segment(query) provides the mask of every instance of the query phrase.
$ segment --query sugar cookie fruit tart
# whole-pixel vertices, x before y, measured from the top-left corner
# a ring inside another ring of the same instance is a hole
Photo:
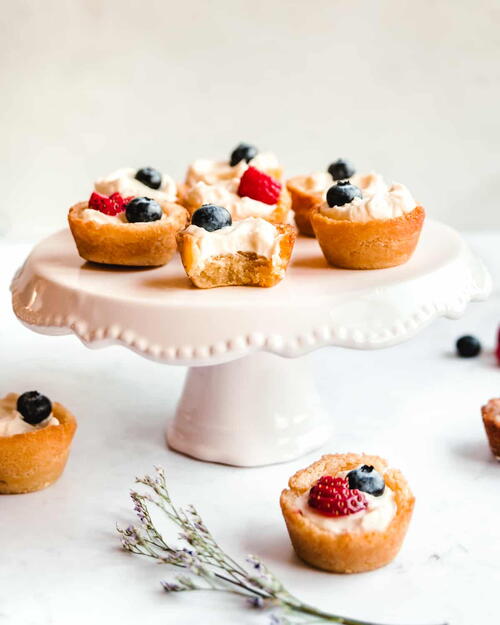
[[[406,187],[398,183],[387,184],[382,177],[375,174],[368,174],[369,180],[364,180],[362,189],[347,180],[339,181],[328,190],[325,201],[313,208],[311,212],[311,223],[323,253],[328,263],[336,267],[351,269],[379,269],[400,265],[409,260],[417,245],[425,216],[425,210],[417,204]]]
[[[58,403],[53,404],[48,398],[35,391],[30,391],[19,395],[12,393],[0,400],[0,494],[18,494],[36,491],[49,486],[59,478],[65,467],[73,437],[77,427],[76,419],[68,410]]]
[[[69,210],[68,222],[80,256],[85,260],[97,263],[127,266],[158,266],[166,264],[176,252],[176,233],[185,227],[188,217],[186,210],[177,203],[163,200],[157,201],[148,197],[124,197],[117,191],[108,196],[94,191],[88,202],[78,203]]]
[[[110,196],[117,192],[123,197],[141,197],[146,196],[159,202],[176,202],[177,196],[177,186],[174,180],[169,176],[152,167],[143,167],[139,169],[129,168],[121,168],[104,177],[97,179],[94,184],[94,190],[101,195]]]
[[[293,546],[298,556],[307,563],[324,570],[339,573],[357,573],[371,570],[384,566],[394,559],[401,547],[412,513],[415,499],[404,477],[398,470],[390,468],[385,460],[377,456],[350,453],[344,454],[326,455],[305,469],[298,472],[289,480],[289,488],[282,492],[280,502],[282,511]]]
[[[295,233],[291,225],[273,224],[261,218],[251,217],[233,223],[230,213],[224,207],[208,204],[201,207],[193,213],[191,225],[178,235],[178,244],[183,264],[187,274],[195,286],[202,288],[209,288],[225,286],[248,286],[269,287],[273,286],[283,279],[292,251],[295,239]]]
[[[353,183],[360,186],[364,180],[360,177],[355,175],[355,169],[351,162],[344,159],[340,158],[330,164],[327,171],[319,171],[306,175],[301,175],[290,178],[286,184],[288,190],[291,196],[291,206],[294,213],[295,222],[300,232],[307,236],[315,236],[311,221],[311,212],[314,207],[320,204],[324,201],[327,191],[335,181],[348,179],[352,179]]]
[[[257,148],[248,144],[239,144],[233,151],[228,160],[220,161],[205,159],[197,159],[189,166],[184,184],[180,186],[179,195],[182,203],[191,214],[203,204],[222,205],[229,211],[234,222],[251,216],[263,218],[274,223],[286,223],[289,214],[291,199],[286,187],[282,182],[282,169],[275,155],[271,153],[258,152]]]
[[[490,447],[492,453],[496,459],[500,461],[500,398],[496,398],[489,400],[487,404],[481,408],[483,423]]]

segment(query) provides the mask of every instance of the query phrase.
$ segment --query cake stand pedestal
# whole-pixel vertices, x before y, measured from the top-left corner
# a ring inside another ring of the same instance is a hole
[[[88,348],[120,344],[161,363],[190,366],[175,418],[168,425],[168,442],[172,448],[199,459],[241,466],[254,466],[290,460],[321,446],[330,435],[332,420],[323,412],[306,353],[327,345],[364,349],[384,348],[407,340],[437,317],[459,318],[470,301],[487,298],[492,284],[484,266],[470,251],[457,233],[445,225],[428,220],[413,258],[403,266],[377,271],[353,271],[328,268],[314,239],[298,238],[286,279],[271,289],[233,287],[201,291],[191,286],[177,257],[166,266],[153,269],[116,268],[85,263],[78,256],[69,231],[65,230],[46,238],[35,247],[12,282],[13,309],[18,318],[32,330],[53,335],[75,333]]]

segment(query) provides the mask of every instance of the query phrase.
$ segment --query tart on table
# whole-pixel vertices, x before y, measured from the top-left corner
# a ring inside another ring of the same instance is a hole
[[[295,239],[295,232],[291,226],[282,224],[274,224],[260,217],[249,217],[233,223],[231,215],[227,209],[219,205],[205,204],[193,213],[191,223],[186,230],[179,233],[177,237],[180,254],[186,273],[194,285],[199,288],[211,288],[225,286],[248,286],[269,287],[273,286],[283,279],[292,251]]]
[[[122,175],[103,179],[107,183],[96,181],[96,187],[112,192],[108,195],[95,190],[87,202],[80,202],[71,208],[68,215],[68,222],[80,256],[85,260],[97,263],[127,266],[159,266],[168,263],[176,251],[176,233],[185,227],[188,217],[186,210],[175,201],[176,187],[165,183],[161,174],[151,168],[143,168],[136,173],[142,181]],[[143,191],[148,188],[147,195],[124,195],[124,193]],[[123,192],[112,190],[120,187]]]
[[[65,407],[58,403],[53,403],[46,397],[35,391],[29,391],[19,395],[12,393],[0,400],[0,494],[18,494],[36,491],[47,487],[57,480],[63,472],[68,456],[71,443],[77,427],[76,419]]]
[[[486,405],[481,408],[483,423],[491,451],[495,458],[500,461],[500,398],[495,398],[488,401]]]
[[[252,217],[259,217],[274,223],[287,223],[291,201],[290,196],[282,180],[283,172],[276,156],[269,152],[258,152],[257,148],[243,142],[234,149],[227,160],[196,159],[188,168],[184,182],[179,189],[179,196],[183,205],[192,213],[204,204],[222,205],[229,211],[234,221]]]
[[[292,476],[289,481],[289,488],[282,492],[280,501],[281,507],[293,547],[300,558],[315,567],[337,573],[358,573],[382,567],[392,561],[400,550],[411,518],[415,499],[401,471],[389,467],[387,461],[377,456],[349,453],[328,455]]]

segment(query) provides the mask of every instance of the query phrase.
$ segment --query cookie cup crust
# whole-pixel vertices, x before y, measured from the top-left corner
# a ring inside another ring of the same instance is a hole
[[[316,568],[337,573],[356,573],[368,571],[384,566],[393,560],[399,551],[407,530],[412,515],[415,499],[405,479],[399,470],[388,468],[387,461],[377,456],[350,453],[344,454],[326,455],[316,462],[292,476],[289,481],[289,487],[281,493],[280,504],[292,544],[299,558]],[[354,469],[361,464],[373,465],[377,471],[383,472],[385,481],[394,493],[396,508],[395,515],[385,531],[359,531],[335,534],[319,527],[311,520],[300,512],[296,504],[296,498],[307,492],[320,477]]]
[[[500,461],[500,398],[496,398],[488,401],[486,405],[481,408],[482,417],[485,430],[492,454]]]
[[[12,436],[0,437],[0,494],[18,494],[31,492],[43,489],[49,486],[57,480],[63,472],[68,456],[71,443],[77,427],[76,419],[65,407],[58,403],[53,403],[53,416],[59,420],[59,425],[50,425],[44,428],[30,432],[18,434]],[[18,396],[12,392],[4,398],[15,408]]]
[[[176,233],[185,227],[188,217],[186,210],[177,203],[167,202],[160,202],[165,216],[161,220],[143,223],[97,223],[80,217],[81,210],[87,207],[87,202],[81,202],[71,208],[68,215],[69,226],[75,241],[80,256],[85,260],[103,264],[130,266],[159,266],[168,263],[176,251]]]
[[[295,176],[287,181],[286,185],[291,197],[291,207],[294,213],[295,222],[300,233],[311,237],[315,236],[311,221],[311,215],[312,211],[315,207],[320,205],[324,197],[324,192],[308,190],[306,182],[308,176]]]
[[[226,286],[245,286],[272,287],[283,279],[290,259],[296,237],[294,229],[290,225],[276,224],[275,226],[278,231],[280,250],[278,261],[249,252],[240,252],[236,254],[215,256],[208,260],[200,267],[198,250],[193,235],[187,232],[180,232],[177,237],[178,245],[182,261],[187,275],[195,286],[199,288],[210,288]]]
[[[336,220],[321,213],[320,206],[315,206],[311,212],[311,222],[322,251],[328,263],[336,267],[348,269],[380,269],[400,265],[409,260],[417,245],[426,213],[422,207],[418,206],[410,212],[400,217],[383,220],[371,220],[367,222],[357,222],[346,220]]]
[[[292,202],[290,194],[285,186],[283,184],[275,209],[270,214],[260,217],[274,224],[287,224]],[[178,196],[180,202],[188,212],[190,216],[200,207],[200,203],[190,203],[188,190],[185,185],[179,185]]]

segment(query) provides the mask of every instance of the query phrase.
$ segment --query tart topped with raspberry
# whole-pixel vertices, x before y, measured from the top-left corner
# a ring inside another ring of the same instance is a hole
[[[143,167],[139,169],[129,168],[121,168],[104,177],[97,179],[94,184],[95,191],[104,196],[111,196],[117,193],[124,197],[148,197],[157,201],[175,202],[177,197],[177,186],[174,180],[170,177],[156,169],[151,167]]]
[[[282,510],[292,543],[299,557],[316,567],[333,572],[346,573],[367,571],[386,565],[395,557],[401,546],[410,520],[414,504],[414,498],[403,476],[399,471],[389,468],[386,461],[376,456],[352,454],[326,455],[309,467],[295,474],[289,481],[289,488],[283,491],[280,501]]]
[[[36,391],[29,391],[19,395],[12,393],[0,400],[0,494],[15,494],[31,492],[47,487],[58,479],[64,469],[73,437],[77,427],[75,418],[62,406]]]
[[[199,288],[211,288],[225,286],[251,286],[268,287],[273,286],[283,278],[290,258],[295,238],[292,226],[272,223],[259,217],[250,217],[233,223],[230,212],[224,206],[205,204],[193,213],[191,225],[177,236],[178,245],[185,270],[192,283]]]
[[[88,201],[76,204],[69,210],[68,221],[80,256],[90,262],[127,266],[158,266],[166,264],[172,257],[176,250],[176,233],[186,226],[188,216],[186,210],[175,202],[157,201],[149,197],[122,196],[118,191],[108,196],[94,191]]]
[[[288,215],[290,204],[290,198],[287,190],[281,182],[282,171],[275,156],[269,153],[259,153],[256,148],[247,144],[240,144],[233,151],[227,161],[215,161],[204,159],[199,159],[193,162],[188,169],[185,182],[180,191],[181,201],[191,213],[203,204],[215,204],[224,206],[230,213],[234,221],[252,217],[260,217],[275,223],[284,223]]]

